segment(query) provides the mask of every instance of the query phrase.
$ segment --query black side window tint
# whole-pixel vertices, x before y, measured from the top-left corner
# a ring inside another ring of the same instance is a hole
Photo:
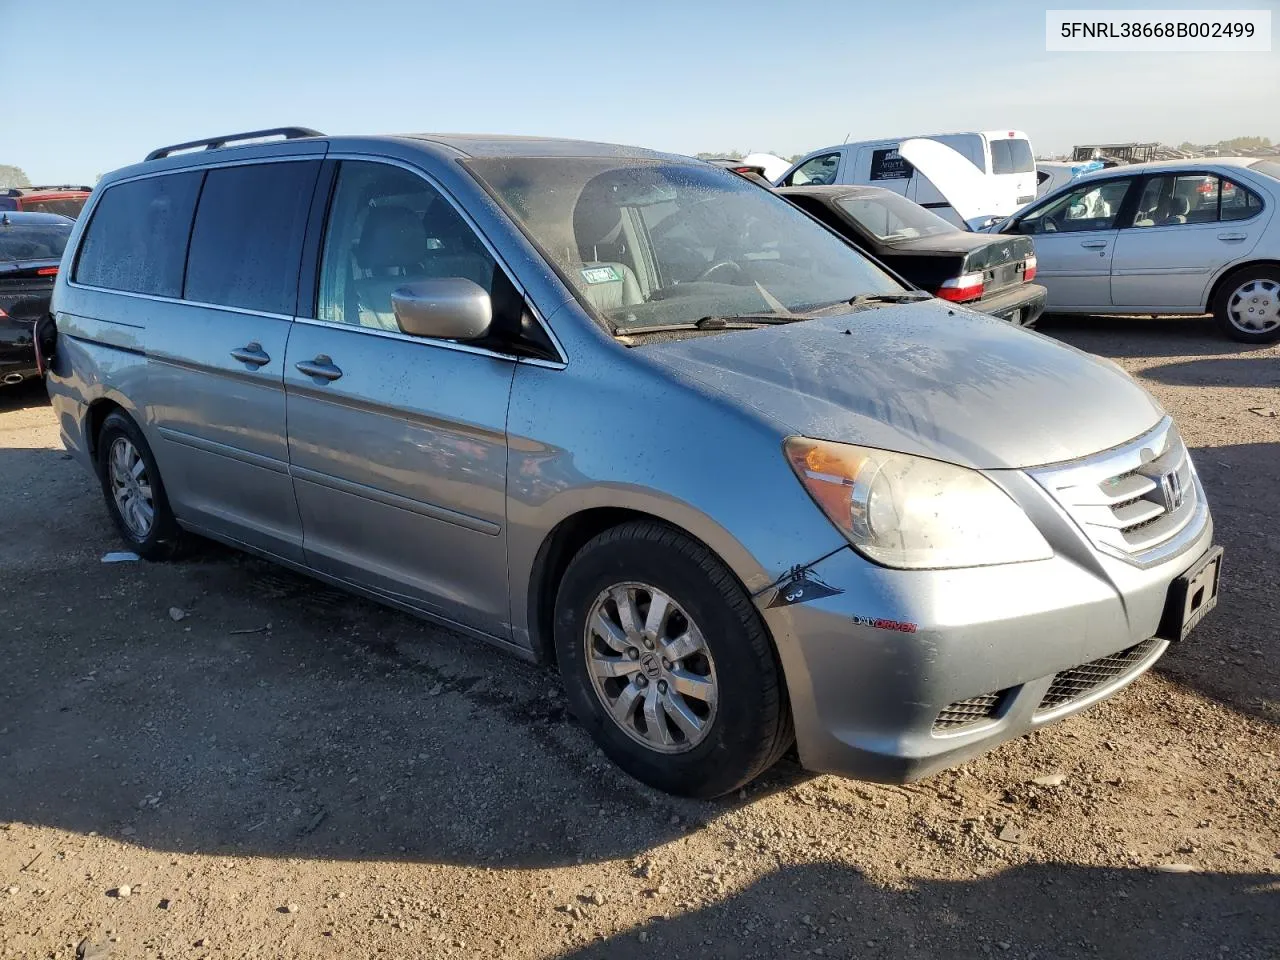
[[[300,254],[312,194],[320,161],[273,162],[209,170],[201,196],[192,233],[184,296],[188,300],[265,312],[292,315],[295,309]]]
[[[108,188],[96,206],[79,251],[74,278],[78,283],[124,291],[171,297],[180,297],[184,265],[193,212],[203,175],[201,171],[189,171],[123,183]]]

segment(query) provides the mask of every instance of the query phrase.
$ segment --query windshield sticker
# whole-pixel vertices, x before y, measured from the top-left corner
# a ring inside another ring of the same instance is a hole
[[[622,277],[615,267],[609,266],[584,267],[580,272],[585,282],[589,284],[596,284],[621,281]]]

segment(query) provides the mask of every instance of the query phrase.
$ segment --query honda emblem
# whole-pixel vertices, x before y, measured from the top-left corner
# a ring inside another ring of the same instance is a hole
[[[1160,482],[1160,488],[1166,512],[1175,512],[1185,501],[1185,491],[1179,474],[1175,471],[1163,475]]]

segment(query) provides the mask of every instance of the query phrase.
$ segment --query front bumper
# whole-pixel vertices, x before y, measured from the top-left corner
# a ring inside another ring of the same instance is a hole
[[[977,311],[1027,327],[1033,326],[1043,313],[1047,302],[1047,289],[1041,286],[1033,283],[1021,283],[1014,287],[965,305]]]
[[[772,607],[777,591],[763,591],[758,600],[778,647],[790,695],[801,762],[807,769],[884,782],[904,782],[927,776],[1112,695],[1154,664],[1168,644],[1155,639],[1171,584],[1212,546],[1212,521],[1206,516],[1202,527],[1176,556],[1147,569],[1094,551],[1065,516],[1048,526],[1056,556],[1044,561],[959,570],[909,571],[877,567],[847,547],[810,566],[807,575],[839,593]]]

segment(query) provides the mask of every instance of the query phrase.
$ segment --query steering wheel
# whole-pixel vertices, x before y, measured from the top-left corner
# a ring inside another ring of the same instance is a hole
[[[742,266],[737,262],[730,260],[722,260],[714,263],[697,276],[692,282],[701,282],[711,280],[714,275],[725,270],[732,270],[735,274],[740,275],[744,272]]]

